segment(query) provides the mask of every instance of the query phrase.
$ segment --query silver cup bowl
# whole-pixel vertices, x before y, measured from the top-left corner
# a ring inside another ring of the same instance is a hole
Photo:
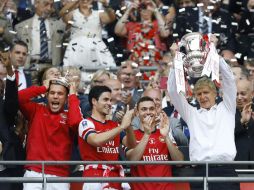
[[[184,66],[187,71],[188,76],[192,77],[193,78],[197,78],[201,77],[202,72],[208,51],[204,45],[204,40],[202,34],[197,32],[193,32],[195,33],[190,33],[183,36],[181,40],[181,45],[185,47],[186,53],[186,55],[184,59]]]

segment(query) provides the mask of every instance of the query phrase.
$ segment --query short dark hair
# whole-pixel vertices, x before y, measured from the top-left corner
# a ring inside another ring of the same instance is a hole
[[[147,101],[150,101],[154,103],[155,104],[154,100],[151,98],[147,96],[143,96],[145,97],[141,97],[137,103],[137,108],[139,108],[140,103]]]
[[[94,97],[97,101],[98,100],[102,93],[107,92],[111,93],[112,92],[110,88],[106,86],[96,86],[92,87],[89,93],[88,98],[89,103],[92,109],[93,105],[92,104],[92,100]]]
[[[28,52],[28,47],[27,43],[23,42],[25,41],[20,40],[16,40],[11,44],[10,49],[10,51],[14,51],[13,50],[16,45],[19,45],[25,47],[27,50]]]

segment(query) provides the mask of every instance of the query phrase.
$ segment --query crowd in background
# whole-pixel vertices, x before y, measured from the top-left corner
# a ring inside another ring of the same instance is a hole
[[[172,67],[175,52],[170,49],[173,42],[178,43],[184,35],[193,32],[200,32],[205,36],[212,33],[217,37],[216,49],[233,71],[237,88],[234,138],[237,152],[234,160],[254,160],[253,146],[254,142],[254,108],[253,104],[254,86],[254,0],[246,0],[124,0],[1,0],[0,5],[0,154],[0,160],[84,160],[88,159],[123,160],[141,160],[142,155],[134,156],[138,153],[147,153],[141,145],[135,147],[132,136],[134,132],[138,141],[147,143],[137,131],[143,131],[148,137],[153,133],[143,126],[149,125],[163,125],[162,129],[155,132],[164,137],[169,151],[161,145],[159,149],[172,156],[168,160],[189,160],[190,133],[187,125],[172,103],[168,93],[167,84],[169,73]],[[111,139],[119,134],[119,144],[114,145],[122,147],[119,151],[119,157],[99,157],[86,155],[79,147],[100,146],[104,143],[116,143]],[[45,169],[47,175],[68,176],[70,169],[73,176],[79,170],[90,172],[90,168],[75,167],[71,169],[67,166],[58,167],[50,166]],[[0,176],[23,176],[25,171],[23,167],[0,165]],[[100,121],[107,120],[115,122],[112,126],[120,126],[121,131],[114,131],[106,136],[96,136],[101,126]],[[193,93],[197,79],[188,79],[189,104],[195,107],[201,107]],[[164,113],[158,116],[162,120],[156,124],[142,115],[143,109],[148,109],[149,114]],[[41,167],[26,165],[25,176],[37,176],[32,171],[41,172]],[[45,130],[51,125],[61,127],[72,126],[67,130]],[[141,170],[148,172],[147,168],[140,167],[129,175],[145,175]],[[22,189],[22,184],[6,184],[5,189]],[[216,102],[222,102],[223,93],[218,84]],[[26,184],[23,189],[33,189],[37,187]],[[63,184],[59,189],[69,189],[68,184]],[[253,168],[253,166],[237,166],[238,168]],[[163,174],[172,176],[171,169]],[[110,92],[110,100],[103,96]],[[107,184],[118,189],[117,185]],[[135,187],[131,188],[153,188],[151,187]],[[171,150],[175,145],[180,148]],[[80,143],[81,139],[85,139],[85,143]],[[45,119],[41,118],[44,113]]]

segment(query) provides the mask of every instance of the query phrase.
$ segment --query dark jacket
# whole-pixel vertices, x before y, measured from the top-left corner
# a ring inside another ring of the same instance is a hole
[[[237,108],[235,118],[235,140],[237,152],[237,154],[235,158],[236,161],[254,161],[254,148],[253,150],[254,144],[254,119],[253,121],[252,117],[246,126],[242,125],[240,121],[241,117],[241,113]],[[252,166],[245,165],[237,166],[237,167],[243,169],[247,168],[251,168],[253,169],[254,168],[253,164]]]

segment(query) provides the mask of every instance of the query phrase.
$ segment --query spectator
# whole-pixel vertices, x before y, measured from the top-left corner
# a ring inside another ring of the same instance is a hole
[[[91,78],[90,88],[89,86],[86,90],[86,94],[85,95],[87,100],[88,100],[88,96],[87,93],[89,93],[90,89],[95,86],[103,86],[105,81],[111,79],[111,73],[103,69],[96,71],[93,75],[92,80]],[[84,118],[89,117],[91,116],[92,110],[91,106],[90,106],[89,102],[87,102],[82,109],[83,109],[82,114],[83,112]]]
[[[19,91],[19,99],[20,109],[29,123],[28,127],[28,131],[26,153],[27,155],[26,160],[30,161],[33,160],[52,160],[56,161],[59,160],[66,161],[70,160],[73,143],[73,137],[77,130],[77,127],[82,118],[79,107],[79,101],[75,94],[76,94],[75,84],[70,85],[62,78],[60,79],[53,79],[49,81],[49,84],[44,82],[44,86],[35,86]],[[42,169],[42,165],[35,165],[27,164],[25,167],[26,169],[24,177],[41,177],[43,171],[44,176],[57,177],[67,177],[69,174],[69,166],[65,165],[47,165]],[[47,184],[47,188],[66,190],[70,189],[68,183],[51,183]],[[47,105],[35,103],[30,99],[34,98],[43,93],[47,93]],[[24,183],[24,190],[35,189],[42,189],[42,183]],[[64,111],[64,105],[68,99],[68,111]]]
[[[178,0],[177,3],[177,4],[179,8],[194,7],[196,6],[196,1],[194,0]]]
[[[127,111],[120,125],[118,123],[111,120],[106,120],[106,116],[110,113],[111,109],[111,91],[108,87],[104,86],[94,86],[91,90],[89,94],[89,103],[92,108],[92,115],[88,118],[81,121],[79,127],[79,143],[82,160],[91,161],[117,161],[119,156],[119,147],[121,143],[130,148],[133,148],[136,144],[136,142],[131,125],[131,121],[134,114],[134,110],[129,110],[127,107]],[[119,177],[124,175],[122,165],[109,165],[101,164],[97,165],[93,164],[94,165],[86,165],[83,173],[83,177]],[[117,183],[112,183],[84,183],[83,189],[106,189],[104,188],[113,189],[121,189],[121,184]],[[126,135],[122,133],[125,129]]]
[[[70,27],[71,32],[70,37],[70,41],[67,47],[64,58],[64,65],[67,66],[73,65],[84,68],[93,66],[99,67],[116,66],[113,58],[110,52],[102,40],[102,25],[107,24],[114,21],[115,17],[114,10],[108,6],[107,0],[99,0],[105,8],[105,11],[100,11],[92,10],[92,4],[93,0],[84,1],[82,0],[71,2],[64,7],[61,11],[64,18],[63,18],[66,24],[71,24]],[[83,71],[82,74],[82,81],[86,81],[88,78],[88,74]]]
[[[21,160],[25,159],[25,152],[21,141],[18,136],[14,127],[18,124],[15,122],[18,110],[18,92],[15,80],[15,77],[9,57],[5,61],[0,53],[0,58],[1,62],[6,68],[7,73],[6,80],[6,86],[0,78],[0,119],[1,123],[0,128],[0,141],[1,147],[0,156],[0,160],[9,160],[7,161]],[[0,177],[23,177],[23,166],[5,165],[0,165]],[[6,190],[22,190],[22,184],[11,183],[1,183],[1,189]],[[5,93],[3,92],[5,88]]]
[[[133,3],[127,10],[121,18],[117,23],[115,29],[115,33],[120,36],[125,37],[128,39],[127,49],[132,52],[129,59],[137,63],[142,66],[146,66],[157,65],[157,62],[162,59],[162,54],[166,49],[165,43],[162,43],[161,38],[165,38],[169,36],[170,32],[168,27],[165,23],[164,17],[158,10],[157,5],[151,0],[143,2],[139,3]],[[140,15],[140,20],[133,22],[128,21],[129,16],[132,11],[137,11]],[[151,73],[153,75],[155,74],[148,72],[144,74],[144,79],[148,80]],[[157,18],[153,21],[153,15]]]
[[[242,14],[241,15],[241,20],[240,18],[237,34],[237,40],[239,45],[238,48],[239,53],[241,53],[243,58],[244,57],[247,56],[247,58],[254,58],[254,1],[252,0],[246,0],[247,4],[247,5]]]
[[[239,22],[242,17],[242,16],[244,13],[245,9],[247,5],[248,0],[244,0],[240,1],[236,0],[229,0],[228,5],[228,9],[231,14],[235,17],[238,22]]]
[[[221,53],[221,55],[227,63],[231,66],[238,66],[239,64],[239,63],[236,57],[235,56],[235,55],[232,51],[228,50],[223,50]]]
[[[108,71],[104,69],[99,69],[99,70],[95,72],[92,76],[91,83],[91,87],[96,86],[104,85],[104,82],[107,80],[112,78],[112,74]]]
[[[32,17],[34,13],[34,9],[33,4],[34,1],[28,0],[15,0],[17,5],[17,15],[16,19],[14,23],[14,25],[18,23],[23,21]]]
[[[11,17],[11,14],[15,14],[17,13],[17,9],[16,5],[13,0],[3,0],[0,5],[0,12],[1,16],[10,17]]]
[[[194,95],[200,106],[200,110],[190,105],[182,93],[177,93],[176,82],[175,70],[171,69],[168,82],[168,89],[171,101],[175,107],[189,127],[190,136],[189,151],[191,161],[233,161],[235,157],[236,153],[234,134],[235,120],[234,120],[236,109],[236,86],[233,74],[230,68],[222,58],[219,58],[219,67],[222,77],[222,83],[223,99],[220,103],[216,104],[217,91],[214,83],[209,78],[205,77],[202,78],[197,81],[194,87]],[[231,176],[237,176],[235,170],[230,166],[213,165],[209,167],[209,176],[224,176],[222,177]],[[208,183],[209,189],[240,189],[239,183]],[[195,176],[205,176],[205,166],[197,166],[193,168]],[[203,189],[203,183],[191,183],[192,190]],[[211,41],[216,43],[217,39],[212,35]]]
[[[133,161],[137,161],[141,160],[146,161],[165,161],[172,160],[174,161],[183,160],[183,155],[178,149],[175,142],[169,127],[169,120],[166,114],[161,112],[160,117],[159,126],[156,120],[157,114],[156,104],[153,99],[145,96],[138,101],[137,106],[137,114],[141,122],[140,125],[140,130],[135,131],[136,138],[139,143],[137,145],[134,149],[127,150],[126,155],[127,159]],[[140,165],[136,166],[131,166],[131,177],[168,177],[172,176],[171,166],[166,165]],[[150,183],[131,183],[131,187],[133,190],[142,189],[159,189],[164,189],[171,190],[175,189],[172,183]]]
[[[138,87],[139,82],[138,71],[137,67],[134,62],[128,60],[122,64],[117,73],[117,77],[120,82],[121,82],[123,90],[123,96],[122,98],[125,103],[130,105],[131,109],[132,107],[133,109],[136,103],[139,99],[140,98],[143,91],[143,89],[139,89],[139,85]]]
[[[35,64],[35,67],[40,70],[43,68],[54,65],[55,66],[59,65],[62,61],[62,53],[61,44],[64,32],[65,25],[62,21],[51,17],[53,10],[53,6],[54,0],[35,0],[34,4],[35,10],[35,14],[33,17],[21,22],[14,27],[17,32],[17,37],[28,44],[28,49],[30,53],[30,60],[28,60],[28,64]],[[34,75],[37,76],[37,71]]]
[[[161,61],[159,63],[158,70],[160,74],[161,77],[167,77],[170,69],[172,65],[173,59],[173,58],[170,52],[166,52],[163,56]]]
[[[128,54],[124,48],[123,49],[122,39],[115,34],[114,30],[117,20],[115,19],[114,21],[103,26],[102,31],[102,38],[104,42],[109,49],[117,65],[119,66],[121,62],[127,59],[128,58]],[[109,8],[110,7],[112,7],[112,10],[113,8],[116,13],[116,11],[120,13],[120,9],[121,10],[123,6],[124,0],[107,0]],[[105,9],[100,1],[93,1],[93,8],[94,10],[105,11]]]
[[[231,69],[235,77],[235,80],[238,81],[242,79],[248,79],[249,77],[249,73],[247,69],[243,66],[241,65],[237,65],[239,66],[235,66],[231,67]]]
[[[220,7],[220,2],[214,1],[204,0],[200,0],[197,2],[204,5],[200,6],[194,9],[192,8],[185,8],[185,11],[180,12],[177,16],[175,22],[174,33],[177,39],[181,39],[183,36],[189,32],[199,32],[203,34],[213,33],[217,35],[219,39],[219,42],[217,48],[220,50],[229,50],[235,52],[236,50],[236,41],[234,36],[236,28],[232,26],[232,22],[234,21],[229,13],[224,11]],[[208,7],[214,7],[209,9]]]
[[[42,85],[48,80],[51,80],[52,79],[61,77],[61,73],[59,69],[60,68],[54,67],[49,67],[45,68],[39,73],[38,78],[39,84]]]
[[[246,60],[244,63],[245,68],[249,71],[249,76],[250,74],[249,79],[252,81],[254,81],[254,59],[248,59],[250,60]]]
[[[21,90],[26,88],[32,85],[32,80],[31,76],[30,71],[24,71],[24,66],[26,62],[28,54],[28,47],[26,43],[22,41],[16,41],[12,46],[10,50],[10,56],[11,62],[15,70],[14,69],[17,84],[18,86],[18,90]]]
[[[235,118],[236,125],[235,130],[235,139],[237,152],[235,160],[238,161],[253,161],[254,159],[253,145],[254,141],[253,131],[254,129],[254,119],[252,116],[253,112],[254,112],[253,108],[253,104],[252,100],[254,91],[253,90],[253,86],[252,82],[246,79],[242,79],[242,80],[237,81],[237,97],[236,102],[237,106]],[[253,165],[241,165],[237,167],[243,169],[250,168],[248,169],[253,169]]]
[[[111,116],[110,119],[117,122],[121,123],[122,119],[123,115],[124,116],[126,109],[126,105],[123,101],[122,103],[122,89],[120,81],[117,79],[109,79],[104,82],[105,86],[109,87],[111,89],[112,95],[112,102],[111,100],[112,105],[112,109],[110,115]]]
[[[10,17],[12,14],[12,13],[16,12],[15,8],[15,4],[13,4],[12,0],[2,0],[0,3],[0,38],[1,46],[0,44],[1,51],[5,49],[5,48],[8,49],[8,47],[12,42],[14,35],[12,35],[10,31],[12,31],[13,30],[12,25],[12,20],[7,18],[7,13]]]

